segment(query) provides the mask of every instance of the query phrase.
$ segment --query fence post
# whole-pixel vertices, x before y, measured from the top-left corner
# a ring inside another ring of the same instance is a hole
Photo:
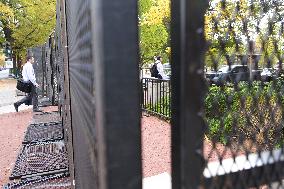
[[[72,188],[76,188],[75,185],[76,184],[75,179],[74,151],[73,143],[73,139],[74,131],[72,124],[72,116],[71,112],[72,104],[71,106],[70,84],[69,57],[68,46],[67,23],[67,19],[66,0],[57,0],[57,27],[54,36],[56,44],[52,45],[52,47],[55,46],[55,50],[57,50],[57,60],[53,59],[57,62],[52,62],[53,64],[50,69],[54,70],[56,73],[56,78],[55,75],[52,76],[54,84],[55,83],[61,87],[61,91],[58,89],[56,89],[57,93],[62,93],[58,95],[58,103],[60,106],[61,112],[61,116],[64,127],[65,140],[69,156],[69,170],[71,178],[72,184]],[[77,188],[83,188],[79,184]],[[55,100],[55,96],[53,96],[53,100]],[[55,88],[52,89],[55,90]]]
[[[93,49],[95,77],[95,89],[96,119],[96,128],[98,163],[98,174],[99,188],[118,189],[140,189],[142,185],[141,154],[141,133],[140,124],[141,110],[139,102],[140,90],[139,77],[138,54],[139,50],[138,45],[138,23],[137,0],[125,0],[117,2],[110,0],[97,0],[91,2],[91,9],[93,24]]]
[[[172,107],[172,175],[172,189],[179,189],[184,188],[191,189],[195,189],[199,187],[200,179],[203,169],[202,152],[203,154],[204,123],[202,117],[202,104],[205,87],[203,81],[203,59],[205,47],[205,42],[203,38],[204,16],[207,0],[171,0],[172,12],[172,24],[171,28],[172,52]]]

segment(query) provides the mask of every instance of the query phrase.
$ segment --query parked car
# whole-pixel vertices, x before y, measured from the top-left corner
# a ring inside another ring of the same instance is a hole
[[[224,66],[222,67],[217,71],[212,70],[205,73],[205,77],[208,83],[211,84],[212,84],[212,82],[213,78],[214,78],[220,74],[222,72],[226,72],[227,68],[226,67],[228,66]]]
[[[248,81],[250,78],[250,73],[249,69],[247,65],[231,65],[231,68],[228,67],[230,66],[226,66],[220,69],[216,75],[212,80],[212,84],[221,85],[222,85],[228,82],[235,83],[237,83],[241,81]],[[261,70],[252,70],[252,76],[253,80],[260,80],[260,76]]]
[[[211,81],[217,74],[217,72],[215,71],[211,71],[213,70],[210,71],[205,73],[205,78],[209,81]]]
[[[253,81],[254,80],[260,81],[261,79],[261,74],[262,70],[260,69],[256,69],[258,70],[252,70]]]
[[[275,70],[272,68],[264,68],[262,72],[261,73],[261,80],[265,82],[267,82],[272,81],[275,76],[276,78],[276,70]]]

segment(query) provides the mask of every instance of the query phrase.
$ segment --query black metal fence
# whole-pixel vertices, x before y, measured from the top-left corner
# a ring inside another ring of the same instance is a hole
[[[72,185],[75,189],[75,180],[74,159],[73,136],[74,130],[71,123],[72,119],[71,118],[72,113],[71,110],[70,90],[69,67],[69,54],[68,50],[69,38],[67,34],[67,29],[69,26],[67,20],[68,11],[68,7],[64,0],[57,0],[56,17],[55,42],[55,63],[56,71],[58,96],[59,100],[58,99],[59,105],[59,110],[64,128],[64,132],[65,140],[69,157],[68,156],[69,166],[69,170],[71,177]]]
[[[218,2],[210,1],[172,1],[172,84],[173,88],[172,107],[172,122],[173,126],[172,135],[173,157],[172,168],[173,188],[260,188],[264,187],[271,188],[283,188],[283,133],[283,103],[282,99],[283,83],[280,76],[283,59],[283,49],[278,41],[283,39],[283,14],[279,13],[283,10],[283,1],[235,1],[223,0]],[[264,80],[254,81],[253,72],[263,67],[272,68],[277,64],[279,70],[268,84]],[[217,86],[209,86],[205,85],[203,70],[205,65],[211,67],[215,73],[213,81]],[[261,58],[254,58],[257,53]]]
[[[167,119],[170,119],[171,111],[170,103],[171,101],[171,95],[170,93],[171,89],[170,80],[165,80],[150,78],[142,78],[141,82],[142,86],[142,93],[141,98],[142,110],[155,114]]]
[[[56,75],[57,74],[56,70],[55,61],[54,35],[55,34],[52,34],[47,41],[43,46],[36,47],[28,49],[28,54],[34,56],[35,62],[34,66],[37,83],[39,84],[38,94],[40,98],[39,104],[44,106],[49,105],[56,105],[58,102],[57,80],[58,79]]]
[[[40,86],[40,90],[38,91],[40,96],[43,96],[47,94],[47,89],[46,82],[47,84],[46,75],[45,69],[46,71],[45,56],[45,47],[41,46],[42,47],[31,48],[28,53],[33,55],[35,60],[35,62],[34,66],[37,82]]]
[[[265,186],[271,188],[283,188],[283,112],[284,108],[282,68],[283,56],[283,1],[264,1],[258,0],[236,1],[223,0],[209,2],[205,0],[179,1],[173,0],[171,4],[172,16],[171,28],[172,68],[171,81],[142,78],[142,87],[139,81],[137,1],[125,0],[118,3],[110,0],[97,1],[85,0],[73,1],[57,0],[57,25],[54,38],[55,51],[47,50],[56,55],[44,54],[45,62],[54,62],[39,68],[46,71],[41,77],[42,83],[47,82],[58,86],[50,88],[47,84],[43,91],[54,95],[53,89],[57,89],[59,105],[67,141],[73,182],[75,188],[123,188],[140,189],[142,184],[141,165],[141,133],[140,129],[141,103],[142,108],[171,118],[172,130],[172,188],[260,188]],[[261,77],[270,77],[269,82],[265,80],[254,81],[253,74],[261,67],[269,68],[271,74],[260,73]],[[204,66],[213,68],[212,81],[215,85],[207,85],[204,76]],[[53,47],[52,43],[48,43],[47,48]],[[254,58],[256,54],[261,58]]]

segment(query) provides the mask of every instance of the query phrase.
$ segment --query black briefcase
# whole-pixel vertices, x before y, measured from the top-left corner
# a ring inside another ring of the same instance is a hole
[[[17,82],[17,84],[16,88],[21,91],[26,93],[30,93],[32,89],[32,84],[29,82],[25,82],[21,79],[20,78]]]

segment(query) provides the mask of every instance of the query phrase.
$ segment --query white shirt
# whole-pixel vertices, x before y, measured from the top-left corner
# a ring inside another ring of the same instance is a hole
[[[161,62],[161,61],[158,60],[156,61],[158,73],[162,76],[162,79],[168,79],[168,77],[164,72],[164,68]]]
[[[31,81],[33,84],[34,85],[36,86],[37,85],[35,76],[33,67],[31,63],[29,62],[27,62],[23,67],[22,73],[23,79],[26,82]]]

